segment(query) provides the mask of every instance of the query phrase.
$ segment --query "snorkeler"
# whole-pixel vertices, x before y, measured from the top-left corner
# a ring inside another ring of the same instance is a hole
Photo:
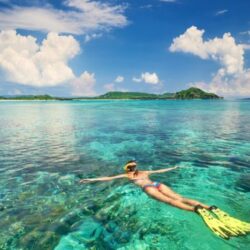
[[[174,170],[178,168],[177,166],[175,167],[157,170],[147,171],[140,171],[136,169],[137,165],[135,161],[130,161],[124,166],[125,174],[120,175],[108,177],[93,178],[89,179],[81,179],[79,183],[86,183],[100,181],[110,181],[116,179],[123,178],[127,178],[142,188],[144,192],[145,192],[153,198],[181,209],[195,212],[201,216],[209,228],[216,234],[224,239],[228,239],[232,236],[244,235],[248,232],[250,232],[250,224],[236,219],[230,216],[215,206],[209,206],[198,201],[183,197],[175,192],[164,184],[152,181],[148,178],[150,174],[158,173],[162,173]]]
[[[108,181],[119,178],[127,178],[132,181],[137,185],[141,187],[147,194],[156,199],[162,202],[164,202],[176,207],[189,211],[194,211],[195,205],[200,205],[207,209],[210,207],[197,201],[185,198],[184,198],[170,189],[170,188],[165,185],[161,183],[156,182],[152,182],[149,178],[150,174],[158,173],[162,173],[177,169],[178,167],[169,168],[165,169],[150,171],[139,171],[136,169],[137,165],[135,161],[130,161],[125,165],[124,169],[126,173],[120,175],[108,177],[104,177],[91,179],[83,179],[79,182],[82,183],[100,181]]]

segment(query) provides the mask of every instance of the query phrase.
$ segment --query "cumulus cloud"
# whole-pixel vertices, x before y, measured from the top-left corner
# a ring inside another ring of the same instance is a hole
[[[156,73],[152,73],[146,72],[141,74],[141,78],[145,83],[154,84],[158,84],[160,82],[159,78]]]
[[[116,83],[120,83],[124,81],[124,77],[119,75],[119,76],[116,77],[115,81]]]
[[[135,82],[142,82],[150,84],[156,84],[160,83],[160,80],[157,74],[153,72],[154,73],[145,72],[144,74],[143,72],[139,78],[138,77],[134,77],[131,79]]]
[[[192,86],[197,87],[209,92],[216,93],[221,96],[232,97],[249,97],[250,95],[250,69],[246,69],[241,73],[235,75],[231,77],[228,77],[223,75],[218,72],[212,79],[210,83],[202,82],[197,82],[191,83],[188,85]]]
[[[214,92],[221,95],[228,96],[244,96],[250,94],[250,70],[244,68],[244,49],[248,49],[248,45],[237,44],[234,38],[230,33],[225,33],[222,38],[215,37],[215,38],[205,41],[203,38],[204,30],[199,30],[197,27],[193,26],[184,31],[186,32],[174,39],[169,49],[172,52],[179,52],[190,53],[204,59],[208,59],[216,61],[220,64],[221,68],[214,75],[210,83],[200,82],[189,84],[193,86],[199,87],[210,92]]]
[[[94,89],[96,81],[94,73],[90,73],[86,71],[85,71],[79,76],[81,77],[75,78],[72,82],[72,95],[75,96],[86,96],[84,97],[91,96],[95,96],[96,94],[95,90]]]
[[[181,52],[190,53],[198,56],[204,59],[211,59],[219,62],[223,66],[223,70],[225,70],[225,73],[232,74],[238,73],[242,72],[244,63],[244,50],[242,45],[236,44],[235,40],[230,33],[225,33],[222,38],[216,38],[205,41],[203,38],[204,30],[200,30],[196,27],[192,26],[185,31],[185,33],[174,39],[173,42],[169,48],[171,52]]]
[[[13,6],[6,8],[2,8],[0,11],[0,29],[16,29],[35,30],[45,32],[67,33],[72,34],[85,34],[89,32],[108,30],[115,27],[122,27],[128,24],[127,17],[123,14],[127,6],[121,5],[113,5],[97,1],[81,0],[67,0],[62,2],[65,8],[61,9],[54,8],[50,5],[40,6],[42,7]]]
[[[78,42],[71,36],[63,36],[52,32],[48,34],[46,38],[39,44],[34,36],[24,36],[17,34],[14,30],[0,31],[0,67],[5,75],[6,79],[11,82],[21,83],[21,84],[40,87],[47,86],[54,86],[63,83],[72,79],[76,76],[68,65],[69,60],[76,56],[79,53],[80,49]]]

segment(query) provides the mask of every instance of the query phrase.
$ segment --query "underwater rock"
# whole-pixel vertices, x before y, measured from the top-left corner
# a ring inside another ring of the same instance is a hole
[[[244,174],[243,176],[242,174],[236,183],[237,186],[243,190],[243,191],[248,192],[250,191],[250,174]]]
[[[111,247],[113,241],[114,242],[118,242],[122,244],[129,242],[130,238],[130,233],[128,232],[127,225],[125,226],[127,227],[122,227],[115,222],[114,221],[110,221],[105,225],[105,229],[103,232],[104,238],[106,243],[108,243],[110,248],[112,248],[114,247]]]
[[[9,231],[10,235],[16,235],[14,236],[19,235],[23,233],[24,233],[25,229],[22,222],[17,222],[12,224],[11,224],[9,228]]]
[[[88,201],[88,204],[82,208],[84,214],[88,215],[92,215],[96,213],[99,209],[99,207],[92,201]]]
[[[94,242],[98,240],[103,231],[103,227],[97,222],[93,219],[89,218],[82,223],[78,229],[78,230],[71,233],[66,236],[62,237],[59,243],[56,247],[55,250],[78,249],[90,249],[85,245],[87,245]]]
[[[114,221],[110,221],[105,225],[105,229],[109,232],[111,233],[114,232],[117,228],[117,226],[115,222]]]
[[[3,211],[5,208],[3,204],[0,204],[0,211]]]
[[[84,222],[84,220],[87,218],[85,218],[81,220],[76,222],[72,225],[71,224],[70,230],[73,231],[77,231]]]
[[[32,247],[34,247],[40,238],[42,238],[42,233],[35,230],[32,231],[24,236],[25,237],[22,237],[20,241],[20,245],[26,248],[27,249],[35,249]]]
[[[20,246],[24,248],[22,249],[53,249],[53,248],[57,243],[59,240],[60,236],[58,235],[54,232],[49,231],[43,232],[36,230],[34,230],[32,231],[21,238],[20,242]]]
[[[36,214],[34,217],[34,213],[33,215],[25,216],[25,224],[30,227],[35,227],[41,224],[43,224],[50,218],[48,217],[44,218],[41,214]]]
[[[37,175],[36,183],[40,184],[49,183],[47,182],[51,181],[52,178],[50,177],[52,177],[50,173],[48,172],[47,172],[43,171],[45,172],[39,171],[38,170]]]
[[[52,209],[49,215],[51,217],[57,217],[64,213],[65,211],[65,206],[59,205],[61,206],[59,206],[52,208]]]
[[[87,243],[97,240],[97,239],[100,235],[101,234],[103,229],[100,224],[92,219],[88,219],[81,225],[79,229],[80,233],[80,236],[83,237],[84,241]]]
[[[129,249],[138,250],[143,250],[141,249],[146,250],[157,249],[159,248],[151,248],[143,241],[138,240],[134,240],[132,245],[133,247],[132,249],[131,247],[131,243],[128,244],[128,246],[118,248],[120,249],[118,250],[131,250]],[[167,247],[166,249],[168,249]]]
[[[98,221],[102,222],[103,221],[104,222],[109,220],[110,218],[108,217],[110,217],[108,213],[104,213],[101,211],[97,213],[95,217]]]
[[[79,249],[84,250],[88,250],[88,249],[83,243],[75,241],[71,239],[71,235],[69,235],[67,236],[62,238],[57,246],[55,246],[54,250],[74,250]]]
[[[71,226],[71,225],[80,220],[81,220],[82,215],[82,211],[80,209],[76,209],[67,214],[62,218],[60,220],[61,223],[67,224]]]
[[[75,176],[73,175],[67,175],[60,177],[58,180],[58,184],[62,185],[63,186],[70,186],[74,184],[75,182]]]
[[[57,223],[53,223],[50,227],[49,225],[49,230],[54,232],[60,235],[64,235],[68,233],[70,230],[70,226],[67,224],[59,222],[55,222]]]
[[[35,193],[33,190],[32,192],[28,191],[29,192],[23,192],[19,194],[18,199],[21,201],[25,201],[27,199],[32,197],[32,195],[33,197]]]
[[[42,238],[41,238],[37,244],[37,249],[42,249],[46,250],[53,249],[56,245],[58,242],[60,238],[60,236],[54,232],[48,231],[44,233]]]

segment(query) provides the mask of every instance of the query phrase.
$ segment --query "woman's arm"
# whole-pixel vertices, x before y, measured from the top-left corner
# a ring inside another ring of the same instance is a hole
[[[85,183],[99,181],[109,181],[115,179],[128,177],[124,174],[121,174],[121,175],[106,177],[95,178],[87,179],[82,179],[81,178],[80,183]]]
[[[148,171],[147,170],[148,174],[159,173],[167,172],[178,168],[178,166],[175,166],[175,167],[163,169],[157,170]]]

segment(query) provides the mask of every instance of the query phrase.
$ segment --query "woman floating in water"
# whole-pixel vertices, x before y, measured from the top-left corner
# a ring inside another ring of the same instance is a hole
[[[203,219],[210,229],[216,234],[221,237],[228,240],[230,236],[244,235],[248,232],[250,232],[250,224],[236,219],[230,216],[215,206],[209,206],[198,201],[186,198],[176,193],[164,184],[156,182],[152,182],[149,178],[150,174],[167,172],[179,168],[177,167],[151,171],[139,171],[136,169],[137,165],[135,161],[130,161],[125,165],[124,169],[126,173],[120,175],[108,177],[85,179],[80,180],[80,183],[86,183],[100,181],[110,181],[116,179],[123,178],[127,178],[132,181],[137,185],[141,187],[146,193],[155,199],[187,211],[193,211],[201,215]],[[215,215],[216,217],[212,216]]]

